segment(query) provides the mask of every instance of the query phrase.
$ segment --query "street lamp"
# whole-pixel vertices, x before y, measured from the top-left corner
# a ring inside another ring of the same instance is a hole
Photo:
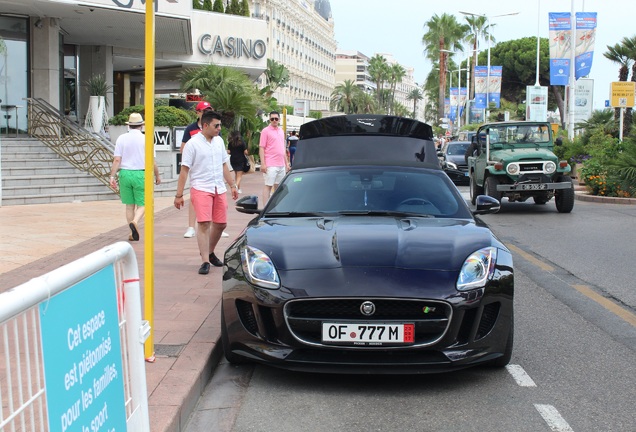
[[[483,14],[459,11],[463,15],[477,16],[486,18],[487,22],[487,29],[489,30],[489,34],[487,39],[488,43],[487,52],[487,74],[486,97],[486,118],[490,117],[489,116],[489,109],[490,102],[489,98],[490,82],[490,58],[491,46],[490,23],[490,19],[493,18],[508,16],[517,15],[520,13],[519,12],[515,12],[490,16]]]
[[[457,72],[458,76],[458,93],[456,101],[456,110],[457,128],[458,133],[461,125],[460,107],[461,91],[461,71],[468,71],[468,69],[462,68],[460,67],[456,70],[450,72],[456,72]],[[451,84],[452,82],[452,73],[451,74]],[[451,86],[452,88],[452,83]]]

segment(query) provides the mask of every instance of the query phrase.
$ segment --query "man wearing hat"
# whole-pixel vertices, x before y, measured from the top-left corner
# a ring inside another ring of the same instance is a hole
[[[186,127],[183,136],[180,151],[183,155],[184,148],[187,142],[195,135],[201,131],[201,117],[204,111],[209,110],[214,110],[210,103],[205,101],[199,101],[195,108],[198,119],[194,122]],[[188,221],[189,223],[188,228],[184,236],[186,238],[190,238],[194,237],[196,233],[195,229],[196,217],[194,209],[190,204],[188,212]]]
[[[138,242],[139,238],[138,224],[144,214],[145,208],[144,196],[145,192],[145,137],[141,130],[145,121],[139,113],[131,113],[127,124],[129,128],[128,133],[121,135],[116,142],[110,180],[110,185],[113,189],[117,188],[116,176],[118,175],[120,196],[121,200],[126,206],[126,219],[131,230],[129,240]],[[155,182],[158,186],[161,182],[157,165],[155,160],[154,165]]]

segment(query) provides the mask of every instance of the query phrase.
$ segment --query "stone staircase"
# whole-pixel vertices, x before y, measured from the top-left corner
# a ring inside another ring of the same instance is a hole
[[[114,193],[106,186],[90,174],[77,169],[37,139],[29,138],[5,138],[0,138],[1,151],[2,205],[18,205],[86,201],[110,200],[119,199],[118,195]],[[171,179],[170,167],[163,167],[159,166],[163,184],[155,187],[155,196],[167,196],[175,193],[176,189],[177,179]]]

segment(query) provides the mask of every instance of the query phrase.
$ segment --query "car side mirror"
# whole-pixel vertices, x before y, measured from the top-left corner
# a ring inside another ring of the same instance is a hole
[[[478,215],[497,213],[500,209],[500,202],[496,199],[486,195],[480,195],[476,197],[476,208],[473,212],[473,214]]]
[[[261,212],[258,208],[258,197],[253,195],[249,195],[251,196],[246,196],[242,197],[236,201],[235,208],[238,212],[249,214],[257,214]]]

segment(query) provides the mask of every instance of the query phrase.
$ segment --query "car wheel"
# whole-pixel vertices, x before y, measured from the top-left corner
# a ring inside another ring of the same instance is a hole
[[[543,194],[536,196],[533,197],[535,204],[542,205],[546,204],[549,200],[548,195],[547,193],[543,193]]]
[[[502,197],[503,193],[497,190],[497,186],[499,182],[496,177],[491,176],[486,178],[484,188],[484,193],[489,196],[496,199],[501,202]]]
[[[492,367],[500,368],[504,367],[509,364],[512,357],[512,354],[514,342],[514,314],[511,318],[511,322],[509,335],[506,344],[504,351],[502,356],[489,362],[488,365]]]
[[[221,304],[221,339],[224,355],[227,361],[232,364],[241,364],[250,363],[246,359],[242,357],[232,353],[230,349],[229,338],[225,319],[224,314],[223,306]]]
[[[572,179],[568,176],[560,176],[557,180],[558,183],[564,182],[568,182],[571,186],[569,188],[556,190],[555,195],[555,199],[556,207],[559,213],[570,213],[573,209],[575,197],[574,189],[572,185]]]
[[[470,199],[472,204],[475,205],[476,203],[476,197],[483,194],[483,188],[478,186],[475,181],[473,173],[471,173],[469,177],[469,181]]]

